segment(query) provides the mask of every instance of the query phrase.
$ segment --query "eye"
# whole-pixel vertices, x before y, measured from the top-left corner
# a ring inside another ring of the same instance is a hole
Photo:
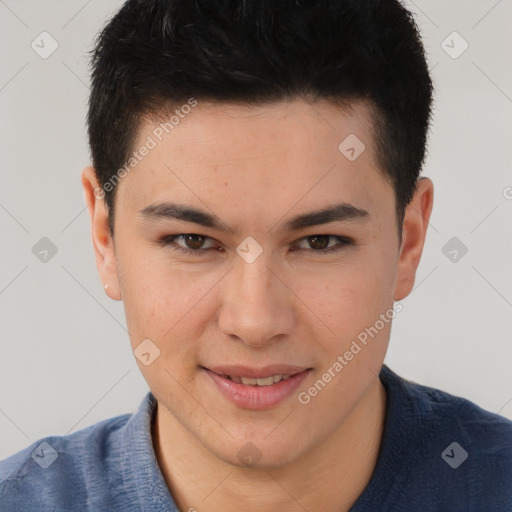
[[[200,255],[208,250],[213,249],[222,250],[214,245],[209,247],[205,247],[206,241],[215,242],[212,238],[200,234],[188,233],[190,234],[168,235],[160,239],[160,243],[164,246],[169,247],[173,250],[183,254],[194,255]],[[325,254],[336,252],[342,250],[345,246],[356,245],[351,239],[342,236],[326,235],[321,234],[317,235],[312,235],[299,240],[298,244],[305,242],[309,244],[312,249],[298,247],[300,251],[304,250],[309,251],[314,253]],[[329,240],[338,242],[333,245],[329,244]],[[295,251],[297,246],[292,246],[291,250]]]
[[[165,246],[170,246],[172,250],[185,254],[194,254],[198,255],[214,247],[204,248],[204,244],[206,240],[214,240],[209,237],[202,235],[190,233],[192,234],[169,235],[160,239],[160,243]],[[185,247],[181,246],[176,243],[176,239],[185,244]]]
[[[307,242],[314,249],[304,249],[310,251],[316,253],[324,254],[336,252],[342,250],[345,246],[355,245],[353,241],[346,237],[340,236],[319,234],[315,234],[304,238],[298,242]],[[329,245],[329,239],[338,241],[333,245]]]

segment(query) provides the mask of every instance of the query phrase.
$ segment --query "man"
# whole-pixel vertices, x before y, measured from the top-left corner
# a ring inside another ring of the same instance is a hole
[[[100,34],[94,53],[88,124],[93,165],[82,172],[98,270],[108,296],[124,303],[132,348],[150,391],[135,414],[112,418],[67,436],[47,437],[2,462],[2,510],[345,511],[503,511],[512,509],[512,423],[466,400],[404,380],[383,364],[394,318],[413,287],[433,204],[433,183],[421,176],[432,103],[432,87],[418,31],[411,14],[397,1],[242,1],[128,0]],[[40,463],[51,454],[51,464]]]

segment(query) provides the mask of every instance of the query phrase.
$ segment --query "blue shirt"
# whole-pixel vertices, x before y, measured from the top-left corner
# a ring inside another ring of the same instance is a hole
[[[512,511],[512,422],[498,415],[486,411],[465,399],[405,380],[383,365],[379,376],[386,390],[388,401],[383,438],[376,467],[368,485],[352,507],[351,512],[386,511],[409,512],[508,512]],[[108,419],[66,436],[51,436],[40,439],[21,451],[0,462],[0,508],[1,512],[120,511],[125,512],[156,511],[179,512],[166,485],[155,456],[151,436],[151,425],[158,402],[149,391],[136,412]]]

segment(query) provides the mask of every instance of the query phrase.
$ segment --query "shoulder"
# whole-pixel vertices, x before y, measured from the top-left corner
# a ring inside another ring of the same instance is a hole
[[[0,494],[2,498],[2,510],[33,510],[35,506],[40,510],[83,510],[87,509],[91,487],[101,493],[101,489],[109,479],[115,478],[116,473],[108,470],[118,465],[120,455],[117,438],[132,415],[126,414],[107,419],[68,435],[60,436],[48,436],[40,439],[18,452],[0,462]]]
[[[402,450],[403,464],[397,463],[403,485],[408,485],[414,495],[411,500],[426,503],[435,495],[440,505],[456,507],[452,509],[500,511],[512,508],[512,421],[498,414],[486,410],[467,399],[399,377],[385,366],[380,377],[388,392],[389,408],[393,411],[392,426],[395,432],[395,449]]]
[[[455,395],[439,389],[420,384],[393,374],[395,391],[399,389],[404,399],[411,403],[415,416],[425,424],[427,428],[438,433],[457,431],[462,437],[473,438],[476,442],[492,446],[498,441],[501,447],[512,444],[512,421],[496,413],[484,409],[468,399]]]

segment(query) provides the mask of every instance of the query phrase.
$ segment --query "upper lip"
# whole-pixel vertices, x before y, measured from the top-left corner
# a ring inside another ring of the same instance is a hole
[[[227,365],[207,367],[206,369],[208,369],[219,375],[226,375],[239,377],[262,378],[278,375],[294,375],[310,368],[304,367],[280,364],[275,364],[264,367],[256,368],[239,365]]]

